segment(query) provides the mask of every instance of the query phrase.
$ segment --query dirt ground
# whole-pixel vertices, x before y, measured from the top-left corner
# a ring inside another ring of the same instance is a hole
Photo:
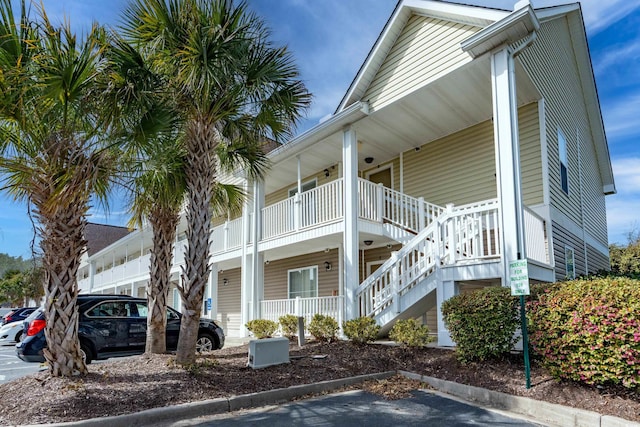
[[[5,396],[0,403],[0,425],[32,424],[71,421],[122,414],[181,403],[242,394],[359,375],[399,369],[502,392],[584,409],[640,422],[640,393],[614,387],[590,387],[570,382],[557,382],[534,362],[531,375],[532,389],[526,390],[521,354],[504,360],[464,365],[460,364],[451,350],[431,348],[415,350],[377,344],[360,347],[344,341],[330,343],[312,342],[301,348],[292,343],[290,349],[291,363],[257,370],[246,367],[248,345],[227,348],[199,357],[197,363],[188,369],[176,366],[172,355],[146,355],[111,360],[106,363],[89,365],[90,374],[81,378],[51,378],[43,372],[0,385],[0,395]],[[387,399],[403,397],[408,389],[420,388],[419,382],[396,378],[387,381],[370,383],[363,386]],[[326,358],[311,358],[315,355],[326,355]]]

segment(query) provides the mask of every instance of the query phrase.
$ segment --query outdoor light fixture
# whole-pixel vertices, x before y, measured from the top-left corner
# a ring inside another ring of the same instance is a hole
[[[325,269],[326,271],[330,271],[332,268],[332,266],[330,262],[326,261],[324,263]]]
[[[370,246],[373,242],[373,240],[364,240],[363,242],[366,246]]]
[[[324,174],[326,178],[327,176],[327,179],[330,175],[330,171],[328,169],[324,169]]]
[[[223,284],[225,287],[228,283],[228,279],[227,278],[223,278]]]
[[[370,164],[374,161],[374,158],[372,157],[365,157],[364,159],[365,163]]]

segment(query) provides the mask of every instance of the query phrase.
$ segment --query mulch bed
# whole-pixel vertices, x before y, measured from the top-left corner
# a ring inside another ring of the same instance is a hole
[[[254,370],[246,366],[248,345],[227,348],[199,357],[197,363],[187,369],[176,366],[172,355],[145,355],[112,360],[89,366],[90,373],[86,377],[70,378],[51,378],[43,372],[0,385],[0,395],[16,397],[2,400],[0,407],[0,425],[6,425],[62,422],[129,413],[162,406],[249,393],[391,370],[403,370],[502,392],[598,412],[640,422],[640,397],[638,393],[619,387],[590,387],[571,382],[560,382],[553,379],[534,362],[531,373],[532,388],[526,390],[521,355],[514,355],[504,360],[461,365],[451,350],[432,348],[414,350],[377,344],[359,347],[348,342],[340,341],[331,343],[312,342],[301,348],[291,343],[290,356],[303,356],[292,359],[290,364],[275,366]],[[404,397],[409,390],[424,387],[419,382],[395,377],[389,380],[373,382],[358,386],[388,399]],[[313,358],[312,355],[326,355],[326,358]]]

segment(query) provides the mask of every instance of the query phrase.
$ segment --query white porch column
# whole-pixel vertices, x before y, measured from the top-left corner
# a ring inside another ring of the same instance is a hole
[[[251,319],[250,304],[252,296],[252,254],[249,250],[248,246],[252,229],[251,216],[253,205],[252,200],[253,196],[252,191],[252,187],[246,181],[244,187],[245,192],[248,196],[244,204],[242,214],[242,239],[241,262],[241,293],[240,297],[241,303],[241,317],[240,336],[245,337],[249,335],[244,325]]]
[[[343,129],[343,149],[344,181],[344,230],[343,237],[344,261],[343,276],[345,303],[345,320],[353,319],[359,316],[358,304],[356,293],[359,284],[358,265],[358,253],[359,245],[357,221],[358,217],[358,160],[356,131],[351,127]]]
[[[506,46],[491,54],[491,70],[496,168],[497,191],[501,212],[501,231],[500,235],[503,259],[503,270],[502,283],[505,287],[509,261],[520,259],[526,259],[523,219],[521,181],[516,89],[515,72],[513,55],[510,47]]]
[[[441,309],[443,302],[451,298],[459,293],[459,287],[453,280],[446,280],[444,281],[438,280],[436,292],[437,304],[437,315],[438,337],[438,346],[447,346],[451,347],[455,345],[445,324]]]
[[[263,254],[259,252],[258,244],[262,235],[262,220],[261,216],[265,198],[264,182],[258,181],[253,184],[253,204],[252,227],[252,233],[251,237],[253,242],[251,260],[252,258],[252,293],[251,302],[252,312],[251,314],[253,319],[257,319],[261,317],[260,308],[260,304],[264,295],[264,258]]]
[[[209,275],[207,293],[205,296],[205,304],[209,299],[211,302],[211,307],[207,314],[208,318],[213,319],[217,319],[218,303],[218,264],[212,264]]]
[[[94,284],[96,271],[96,261],[89,261],[89,286],[88,293],[92,293],[94,288]]]

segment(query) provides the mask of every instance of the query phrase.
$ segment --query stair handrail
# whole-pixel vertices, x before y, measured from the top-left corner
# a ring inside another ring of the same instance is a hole
[[[360,302],[361,315],[367,316],[376,314],[391,304],[398,304],[398,299],[394,295],[401,295],[405,290],[435,271],[441,264],[454,264],[461,260],[477,257],[482,259],[484,254],[465,253],[465,249],[471,239],[484,239],[484,235],[465,236],[464,240],[456,237],[455,225],[457,220],[465,219],[478,220],[474,215],[492,212],[497,215],[498,203],[496,199],[458,206],[448,205],[445,211],[440,215],[379,267],[376,271],[365,279],[358,288],[357,297]],[[423,257],[414,258],[412,265],[406,260],[411,253],[415,254],[419,247],[418,254]],[[492,257],[499,256],[499,249],[496,245],[488,255]],[[398,268],[404,261],[404,271],[399,272]],[[377,282],[380,286],[375,291],[371,289]],[[365,292],[372,295],[363,299]],[[389,282],[383,284],[385,276]],[[484,231],[478,228],[477,232],[481,233]],[[497,230],[500,225],[494,224]],[[406,280],[408,275],[410,280]]]

